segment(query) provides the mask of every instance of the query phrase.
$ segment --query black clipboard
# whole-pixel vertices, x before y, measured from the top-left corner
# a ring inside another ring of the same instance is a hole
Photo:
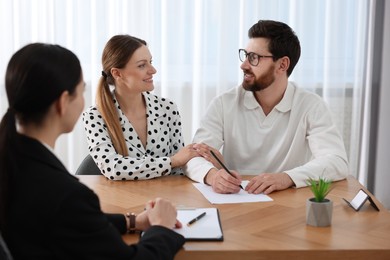
[[[219,214],[219,210],[216,208],[188,208],[186,209],[178,209],[178,220],[182,223],[183,227],[179,229],[173,228],[173,231],[182,235],[183,235],[186,241],[223,241],[224,239],[222,227]],[[206,212],[205,216],[188,226],[187,224],[192,220],[204,212]],[[141,232],[139,237],[143,237],[144,232]]]
[[[219,210],[216,208],[196,208],[192,209],[178,209],[178,218],[184,226],[180,229],[172,229],[176,232],[183,235],[187,241],[223,241],[224,239],[222,227],[220,219]],[[204,213],[206,213],[202,218],[191,224],[187,225],[191,220]]]

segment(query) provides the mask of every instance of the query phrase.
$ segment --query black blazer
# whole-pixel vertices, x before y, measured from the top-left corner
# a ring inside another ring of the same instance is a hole
[[[97,195],[71,175],[53,153],[38,141],[18,134],[18,146],[23,149],[15,160],[18,162],[18,171],[11,179],[11,195],[10,206],[7,212],[7,224],[3,235],[15,259],[146,259],[172,259],[184,243],[184,237],[169,229],[159,226],[153,226],[143,235],[138,244],[127,246],[120,235],[126,231],[126,220],[123,214],[104,214],[101,210]]]

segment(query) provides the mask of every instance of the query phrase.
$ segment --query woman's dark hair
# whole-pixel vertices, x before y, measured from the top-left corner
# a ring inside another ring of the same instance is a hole
[[[114,104],[109,85],[113,85],[115,82],[110,70],[113,68],[124,68],[136,50],[142,46],[146,46],[147,44],[144,40],[128,35],[115,35],[107,43],[103,51],[102,58],[102,65],[103,67],[102,76],[98,83],[96,99],[97,107],[103,118],[107,126],[109,134],[117,153],[121,154],[124,156],[128,156],[128,150],[125,141],[122,128],[119,122],[118,115]]]
[[[250,28],[248,32],[248,38],[265,38],[269,40],[269,50],[272,54],[275,60],[285,56],[289,57],[290,61],[290,65],[287,71],[287,75],[290,76],[300,57],[301,52],[300,43],[298,38],[293,30],[286,24],[281,22],[269,20],[260,20]]]
[[[38,125],[41,123],[49,108],[60,96],[65,91],[73,94],[82,77],[82,72],[80,62],[74,53],[58,45],[45,44],[41,43],[34,43],[25,46],[15,53],[11,58],[8,64],[5,77],[5,84],[9,107],[2,119],[0,125],[0,231],[4,228],[6,221],[6,217],[7,204],[9,200],[9,190],[13,174],[17,169],[17,163],[15,163],[16,154],[19,148],[17,141],[16,119],[19,124],[33,123]]]

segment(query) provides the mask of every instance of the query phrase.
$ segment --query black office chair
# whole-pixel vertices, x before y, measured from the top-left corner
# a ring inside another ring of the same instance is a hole
[[[97,166],[90,154],[88,154],[83,160],[80,165],[76,171],[76,175],[101,175],[101,171],[100,170]]]
[[[3,238],[0,232],[0,259],[8,260],[12,260],[13,258]]]

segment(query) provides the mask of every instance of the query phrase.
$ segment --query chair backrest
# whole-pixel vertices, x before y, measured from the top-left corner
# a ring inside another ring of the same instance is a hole
[[[13,258],[3,238],[0,232],[0,259],[8,260],[12,260]]]
[[[88,154],[83,160],[80,165],[76,171],[76,175],[100,175],[101,173],[100,169],[97,166],[90,154]]]

